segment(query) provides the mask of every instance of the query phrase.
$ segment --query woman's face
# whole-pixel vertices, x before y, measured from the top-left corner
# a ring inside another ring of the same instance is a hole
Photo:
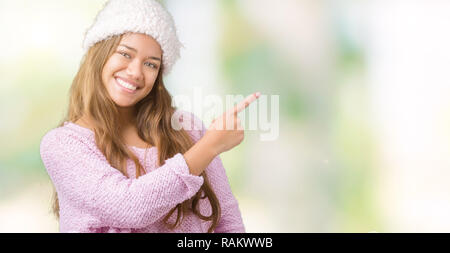
[[[152,38],[144,34],[136,33],[129,33],[124,35],[115,51],[107,61],[102,72],[102,81],[113,101],[120,107],[129,107],[133,106],[149,94],[153,87],[161,65],[162,51],[159,44]]]

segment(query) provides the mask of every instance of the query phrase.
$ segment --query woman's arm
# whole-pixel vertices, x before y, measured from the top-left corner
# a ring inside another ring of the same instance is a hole
[[[111,167],[101,152],[92,148],[79,137],[69,130],[61,129],[55,129],[46,134],[42,139],[40,148],[42,160],[55,187],[58,194],[59,200],[67,204],[64,208],[77,208],[98,218],[104,226],[127,228],[143,228],[153,223],[162,217],[178,204],[194,196],[203,183],[203,178],[189,173],[189,169],[182,155],[178,154],[167,160],[164,165],[152,172],[135,179],[128,178],[115,168]]]
[[[212,145],[208,141],[208,139],[201,139],[193,145],[184,155],[184,157],[189,168],[191,174],[199,176],[207,167],[217,155],[213,148],[211,148]]]

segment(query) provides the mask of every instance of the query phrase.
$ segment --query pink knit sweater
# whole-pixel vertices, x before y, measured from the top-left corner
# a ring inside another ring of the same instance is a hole
[[[168,232],[191,232],[202,233],[208,230],[210,223],[202,220],[192,213],[188,214],[178,228],[170,230],[166,227],[162,220],[170,210],[180,203],[194,196],[203,183],[203,177],[191,175],[181,152],[166,160],[164,165],[157,167],[157,148],[153,147],[146,149],[130,146],[131,150],[136,154],[147,173],[135,179],[135,165],[129,158],[127,162],[129,178],[110,165],[95,143],[94,134],[91,130],[70,122],[65,122],[63,126],[51,130],[42,138],[40,149],[42,160],[58,194],[60,209],[60,232],[118,232],[139,233]],[[206,169],[209,181],[220,203],[221,209],[221,217],[215,232],[245,232],[237,200],[233,195],[229,185],[225,170],[218,155]],[[210,216],[211,209],[208,199],[200,199],[199,209],[202,214]],[[203,136],[205,129],[202,123],[202,130],[193,130],[187,131],[196,142]],[[173,223],[178,212],[174,212],[168,222]],[[191,116],[198,120],[193,114],[183,112],[182,116]]]

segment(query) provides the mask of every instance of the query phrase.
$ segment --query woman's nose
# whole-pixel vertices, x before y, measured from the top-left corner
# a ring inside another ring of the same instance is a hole
[[[127,73],[129,76],[137,81],[140,81],[142,78],[142,67],[139,60],[135,59],[129,63],[127,69]]]

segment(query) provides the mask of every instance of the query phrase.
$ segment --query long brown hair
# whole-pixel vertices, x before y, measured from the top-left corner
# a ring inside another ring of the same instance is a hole
[[[115,51],[123,35],[111,37],[92,46],[85,55],[81,62],[80,68],[73,81],[70,91],[70,97],[67,115],[58,126],[62,126],[67,121],[75,122],[84,115],[88,115],[91,120],[92,128],[95,134],[96,145],[106,158],[110,165],[120,171],[127,176],[126,159],[130,159],[136,164],[136,177],[143,175],[145,171],[134,153],[130,151],[121,136],[118,121],[118,111],[115,104],[109,95],[101,80],[101,73],[106,62]],[[171,127],[171,118],[176,109],[172,105],[172,97],[164,86],[162,76],[163,70],[162,63],[158,75],[150,93],[136,104],[136,125],[139,137],[146,142],[157,148],[158,152],[158,166],[163,165],[164,161],[178,153],[185,153],[194,143],[188,133],[183,129],[177,131]],[[191,211],[201,219],[207,221],[211,221],[211,225],[207,232],[212,232],[218,224],[221,210],[218,199],[210,185],[205,170],[201,175],[205,181],[200,189],[192,198],[177,205],[163,219],[166,225],[171,229],[178,227],[182,222],[187,213]],[[208,198],[212,211],[210,216],[203,216],[198,209],[199,199]],[[56,191],[54,191],[53,212],[59,220],[59,204]],[[177,216],[175,223],[169,225],[168,220],[176,210]]]

